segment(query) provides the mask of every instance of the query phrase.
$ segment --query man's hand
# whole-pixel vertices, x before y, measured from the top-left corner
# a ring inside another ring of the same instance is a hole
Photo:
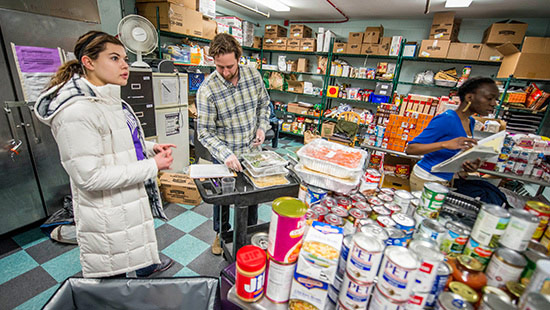
[[[163,151],[167,152],[167,155],[171,156],[172,152],[171,148],[176,148],[176,145],[172,144],[155,144],[153,148],[153,149],[156,155],[157,154],[163,152]]]
[[[466,161],[462,164],[462,168],[467,172],[473,172],[477,171],[481,164],[481,159],[479,158],[474,161]]]
[[[253,144],[254,147],[263,144],[263,143],[265,139],[265,133],[263,129],[258,129],[256,133],[256,137]]]
[[[239,161],[235,155],[233,154],[226,159],[224,163],[228,168],[233,170],[237,172],[241,172],[243,170],[241,165]]]
[[[464,150],[469,149],[476,145],[477,145],[477,141],[475,139],[464,137],[457,137],[457,138],[443,142],[442,143],[442,147],[446,149],[454,150],[461,149],[459,150]]]

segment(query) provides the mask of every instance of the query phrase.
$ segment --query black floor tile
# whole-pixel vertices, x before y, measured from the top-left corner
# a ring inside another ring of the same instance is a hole
[[[197,227],[192,231],[189,234],[207,243],[208,244],[212,244],[215,238],[216,234],[216,233],[213,229],[213,224],[212,220],[207,220],[202,224]]]
[[[177,240],[185,235],[186,234],[182,231],[168,224],[165,224],[156,229],[157,240],[159,251],[163,250],[165,248]]]
[[[192,211],[202,215],[206,217],[207,218],[212,218],[213,214],[213,205],[209,204],[203,202],[199,205],[193,208]]]
[[[0,238],[0,259],[4,257],[14,253],[20,249],[21,249],[19,245],[12,239],[8,237],[4,237],[6,238]]]
[[[169,220],[170,220],[174,218],[187,211],[187,209],[176,204],[169,204],[165,209],[165,213]]]
[[[188,268],[200,275],[218,277],[220,273],[228,264],[221,255],[219,256],[213,255],[210,251],[210,249],[208,249],[200,255],[194,260],[186,266]]]
[[[12,309],[49,288],[53,286],[57,283],[43,268],[39,266],[1,285],[0,286],[0,309]]]
[[[44,241],[25,250],[37,263],[42,264],[56,257],[77,247],[76,245],[72,245],[64,244],[51,240]]]

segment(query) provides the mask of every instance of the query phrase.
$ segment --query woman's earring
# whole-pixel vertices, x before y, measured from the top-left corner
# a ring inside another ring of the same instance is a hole
[[[462,112],[466,112],[469,108],[471,104],[471,101],[468,101],[466,106],[462,111]]]

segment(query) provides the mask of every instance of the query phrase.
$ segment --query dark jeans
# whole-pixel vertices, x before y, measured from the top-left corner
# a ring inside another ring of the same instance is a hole
[[[220,206],[222,213],[222,230],[227,231],[231,229],[231,226],[229,222],[229,210],[230,206],[224,206],[214,205],[213,212],[213,228],[216,232],[220,232],[219,228],[220,224]],[[248,217],[247,221],[249,226],[257,224],[258,216],[257,208],[258,210],[258,205],[248,206]]]
[[[213,230],[220,234],[220,208],[221,206],[222,227],[222,231],[227,231],[231,229],[231,226],[229,222],[229,214],[230,214],[229,210],[230,206],[226,206],[214,205],[213,208]],[[258,216],[257,209],[259,205],[248,206],[248,217],[247,221],[249,226],[257,224]],[[217,159],[213,159],[213,164],[221,164]]]

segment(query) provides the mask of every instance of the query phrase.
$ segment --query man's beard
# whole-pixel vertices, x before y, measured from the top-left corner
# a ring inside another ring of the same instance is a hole
[[[234,77],[238,75],[239,71],[238,67],[236,71],[236,72],[228,77],[223,76],[223,73],[222,75],[226,81],[231,82],[231,81]]]

